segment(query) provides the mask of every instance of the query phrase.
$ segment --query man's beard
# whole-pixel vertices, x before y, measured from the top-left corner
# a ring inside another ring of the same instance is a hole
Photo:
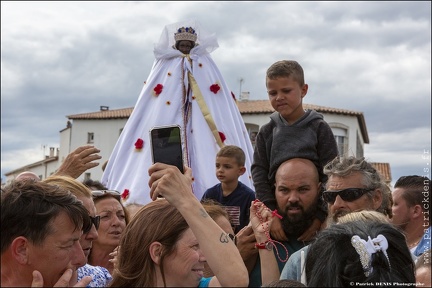
[[[313,221],[316,217],[317,206],[317,202],[315,202],[306,210],[297,203],[292,203],[286,206],[284,212],[278,209],[280,214],[284,216],[281,221],[283,230],[288,238],[297,237],[301,235],[306,229],[310,227]],[[302,212],[297,215],[290,216],[287,212],[290,207],[295,207],[300,208]]]
[[[352,212],[350,211],[342,210],[338,210],[333,214],[331,214],[330,210],[327,219],[327,225],[335,224],[339,222],[338,221],[339,218],[348,214]]]

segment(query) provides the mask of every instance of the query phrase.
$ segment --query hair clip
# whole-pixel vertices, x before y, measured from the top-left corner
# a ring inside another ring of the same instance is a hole
[[[376,238],[372,239],[368,235],[368,241],[361,239],[358,235],[354,235],[351,239],[352,246],[353,246],[360,257],[360,261],[362,265],[364,272],[365,276],[367,277],[372,273],[373,269],[371,261],[372,255],[373,254],[380,251],[384,253],[390,267],[390,263],[386,250],[387,252],[388,246],[388,242],[384,235],[379,234]]]

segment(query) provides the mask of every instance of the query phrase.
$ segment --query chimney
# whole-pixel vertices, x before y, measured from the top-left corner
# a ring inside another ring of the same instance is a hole
[[[242,92],[240,96],[240,101],[247,100],[249,100],[250,92]]]
[[[100,106],[100,111],[108,111],[109,110],[109,106]]]
[[[50,147],[50,150],[49,157],[54,157],[54,150],[55,148],[54,147]]]

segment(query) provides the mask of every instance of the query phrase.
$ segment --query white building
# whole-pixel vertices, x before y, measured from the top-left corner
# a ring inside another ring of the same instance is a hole
[[[55,172],[69,153],[78,147],[87,144],[93,145],[101,150],[101,156],[100,165],[87,171],[77,179],[81,181],[88,178],[95,180],[100,180],[103,172],[101,168],[103,163],[107,161],[123,128],[132,112],[133,108],[127,108],[111,110],[106,106],[101,106],[99,111],[66,116],[69,120],[65,128],[60,131],[60,141],[59,148],[50,147],[50,155],[38,162],[27,165],[6,173],[6,184],[10,183],[18,174],[24,171],[33,171],[43,180]],[[305,108],[313,109],[322,114],[325,120],[331,127],[337,141],[340,155],[347,155],[359,157],[364,156],[364,145],[369,143],[369,139],[365,120],[362,112],[307,104],[303,104]],[[274,111],[268,100],[245,100],[237,102],[240,112],[250,135],[256,133],[262,125],[269,121],[269,115]],[[392,181],[388,163],[374,163],[376,168],[382,173],[388,184]]]

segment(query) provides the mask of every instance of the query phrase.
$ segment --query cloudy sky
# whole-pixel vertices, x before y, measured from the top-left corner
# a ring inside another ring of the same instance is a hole
[[[219,48],[211,54],[233,92],[238,94],[240,90],[240,79],[244,79],[241,89],[250,92],[250,99],[267,99],[264,79],[266,70],[273,62],[284,59],[295,59],[303,66],[309,91],[303,102],[324,106],[360,111],[364,113],[371,144],[365,145],[365,156],[371,162],[390,162],[393,182],[403,175],[414,174],[423,175],[425,169],[430,169],[431,137],[431,1],[347,2],[254,2],[217,1],[213,2],[90,2],[49,2],[1,1],[1,177],[5,179],[4,173],[43,159],[44,147],[59,147],[59,131],[66,127],[67,115],[98,111],[102,104],[114,109],[133,107],[153,64],[153,44],[157,42],[165,25],[194,18],[208,31],[215,32],[218,38]]]

